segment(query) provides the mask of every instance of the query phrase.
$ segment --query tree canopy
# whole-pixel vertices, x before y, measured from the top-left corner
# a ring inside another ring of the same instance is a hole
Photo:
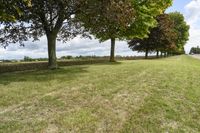
[[[173,0],[136,0],[132,0],[132,2],[133,6],[136,11],[136,18],[130,26],[125,33],[125,35],[126,39],[139,38],[144,38],[148,37],[149,32],[150,34],[150,29],[155,28],[157,24],[156,17],[161,14],[163,14],[166,9],[172,5]]]
[[[28,6],[31,6],[31,0],[20,0],[22,1],[18,0],[0,0],[0,23],[14,21],[16,21],[16,15],[22,15],[22,11],[18,8],[17,2],[22,2]]]
[[[173,22],[170,18],[168,14],[162,14],[157,17],[157,21],[158,23],[157,27],[151,29],[150,33],[148,38],[142,39],[137,39],[139,38],[132,39],[129,43],[129,47],[134,51],[145,52],[146,54],[146,58],[148,57],[148,53],[150,52],[159,51],[163,51],[163,52],[168,50],[172,50],[175,46],[175,40],[177,39],[177,35],[175,31],[174,30],[174,26]]]
[[[199,46],[195,47],[192,47],[189,54],[200,54],[200,50]]]
[[[155,27],[156,23],[155,17],[163,12],[168,7],[172,4],[172,0],[154,0],[150,1],[126,0],[115,0],[103,1],[96,0],[94,3],[94,0],[88,0],[89,6],[86,6],[86,9],[89,11],[78,16],[80,19],[84,27],[93,35],[101,41],[105,41],[106,40],[111,39],[111,56],[110,61],[114,61],[114,59],[115,39],[125,39],[133,37],[143,38],[146,37],[149,32],[149,28]],[[95,5],[103,5],[98,7],[97,9]],[[101,4],[104,3],[106,4]]]
[[[189,27],[184,20],[184,16],[179,13],[179,14],[183,19],[180,20],[182,21],[177,21],[177,18],[175,17],[170,17],[172,16],[170,15],[175,13],[172,13],[168,14],[163,14],[158,16],[157,19],[158,24],[157,27],[151,29],[150,33],[148,38],[143,39],[137,38],[132,39],[129,43],[129,46],[133,51],[144,52],[146,53],[146,58],[148,57],[148,53],[151,52],[157,52],[157,56],[160,50],[161,54],[162,53],[179,54],[184,53],[184,46],[186,43],[188,39]],[[180,25],[181,22],[184,25]],[[175,14],[177,14],[176,11]]]
[[[183,15],[181,13],[177,12],[171,12],[173,13],[169,13],[170,18],[172,19],[175,26],[174,27],[175,32],[178,34],[178,39],[176,41],[176,48],[177,46],[176,52],[178,53],[182,53],[184,51],[184,47],[187,42],[189,39],[189,31],[190,27],[186,22]]]

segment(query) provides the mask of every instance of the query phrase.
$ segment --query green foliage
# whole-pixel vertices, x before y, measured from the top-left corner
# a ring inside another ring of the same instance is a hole
[[[130,26],[125,33],[125,37],[128,39],[137,38],[147,38],[149,33],[150,33],[150,29],[156,27],[157,22],[155,18],[159,15],[163,13],[166,9],[172,5],[172,0],[144,0],[146,1],[140,0],[132,0],[133,7],[136,11],[135,17],[133,22]]]
[[[124,38],[137,37],[142,38],[146,37],[149,32],[149,28],[155,27],[156,25],[156,21],[154,17],[164,12],[168,6],[169,7],[172,3],[172,0],[153,0],[149,1],[127,0],[119,0],[121,1],[112,0],[108,2],[107,1],[105,2],[97,0],[89,0],[86,2],[90,4],[85,5],[86,11],[87,12],[79,14],[77,17],[82,21],[83,25],[89,32],[102,41],[104,41],[113,38],[126,39]]]
[[[200,50],[199,46],[195,47],[192,47],[190,51],[190,54],[200,54]]]
[[[24,59],[25,62],[29,62],[34,60],[31,58],[31,57],[25,56]]]
[[[28,5],[26,6],[31,6],[31,0],[0,0],[0,23],[7,22],[15,22],[16,20],[16,16],[20,16],[23,15],[23,11],[19,9],[18,5],[16,4],[19,2],[23,2],[21,3]]]
[[[175,26],[174,27],[175,30],[178,36],[178,38],[176,42],[177,52],[182,52],[184,48],[185,45],[189,39],[189,31],[190,27],[186,22],[184,18],[183,14],[182,14],[179,12],[172,12],[174,13],[169,13],[170,18],[172,19]]]
[[[172,51],[176,49],[176,44],[175,44],[177,39],[177,35],[175,31],[174,30],[174,26],[173,22],[170,18],[168,14],[164,14],[157,16],[157,20],[158,24],[157,27],[153,28],[150,33],[148,38],[141,39],[135,38],[137,39],[133,39],[129,42],[129,46],[133,51],[146,52],[146,57],[148,53],[148,52],[152,52],[159,51],[165,52]]]
[[[170,54],[183,54],[185,53],[184,48],[189,36],[189,27],[186,23],[184,19],[183,15],[177,12],[173,12],[175,13],[165,14],[159,15],[157,18],[158,25],[154,28],[152,28],[148,38],[142,39],[137,38],[133,39],[129,42],[129,46],[132,50],[142,52],[157,52],[159,51]]]
[[[17,23],[5,23],[5,27],[2,29],[2,33],[3,37],[0,38],[4,41],[0,42],[2,44],[14,43],[19,42],[21,43],[29,38],[33,38],[34,41],[37,41],[41,36],[45,35],[50,36],[57,35],[57,39],[61,41],[61,40],[66,41],[71,38],[75,37],[75,32],[77,33],[78,32],[72,23],[72,19],[71,15],[74,15],[76,9],[75,8],[75,4],[77,4],[70,1],[64,0],[51,0],[47,1],[35,0],[31,1],[31,5],[28,4],[22,0],[18,0],[18,2],[14,1],[12,1],[15,5],[22,13],[21,12],[22,15],[13,14],[15,18],[16,20],[17,18]],[[12,8],[12,5],[10,5],[9,8]],[[67,11],[66,8],[70,8]],[[13,37],[17,36],[17,38]],[[67,21],[64,23],[62,22]],[[7,9],[6,12],[8,12]],[[25,38],[27,39],[22,39]]]
[[[25,56],[23,60],[20,61],[24,62],[28,62],[41,61],[48,61],[48,58],[33,58],[26,56]]]
[[[130,0],[117,0],[119,1],[113,0],[108,1],[92,0],[84,0],[87,1],[87,4],[83,4],[82,7],[85,12],[82,12],[76,16],[78,20],[82,22],[83,27],[93,35],[101,41],[105,41],[112,38],[121,38],[122,36],[122,31],[126,30],[126,29],[131,22],[135,19],[135,10],[132,6],[132,4]]]
[[[64,60],[65,60],[68,59],[66,60],[73,59],[73,57],[69,55],[67,56],[63,56],[59,59]]]

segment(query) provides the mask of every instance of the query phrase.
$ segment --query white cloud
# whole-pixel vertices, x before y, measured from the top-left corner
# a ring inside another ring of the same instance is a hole
[[[193,0],[185,6],[186,14],[185,13],[187,23],[190,25],[190,38],[185,48],[187,53],[189,53],[189,51],[191,47],[195,47],[199,45],[200,45],[200,10],[199,12],[200,8],[200,0]]]
[[[200,19],[200,10],[199,12],[200,8],[200,0],[192,0],[190,3],[185,6],[186,11],[187,15],[185,16],[187,16],[187,20],[189,24],[193,26],[194,25],[198,23]]]
[[[191,48],[193,47],[200,46],[200,29],[196,28],[191,28],[190,31],[190,37],[188,42],[186,46],[185,47],[187,53],[189,53]]]
[[[109,40],[105,42],[101,43],[96,39],[91,39],[93,40],[88,39],[84,39],[79,37],[77,37],[72,40],[64,44],[61,42],[57,42],[57,56],[60,57],[66,55],[78,56],[81,55],[91,55],[106,56],[110,54],[110,42]],[[24,47],[21,47],[17,44],[13,44],[7,47],[6,49],[0,48],[0,59],[21,59],[25,56],[29,56],[33,58],[46,57],[48,57],[47,48],[47,44],[46,37],[41,37],[40,41],[32,42],[30,41],[26,42]],[[137,55],[137,53],[132,51],[128,48],[127,42],[120,41],[116,41],[116,55],[121,55],[125,56],[130,55]]]

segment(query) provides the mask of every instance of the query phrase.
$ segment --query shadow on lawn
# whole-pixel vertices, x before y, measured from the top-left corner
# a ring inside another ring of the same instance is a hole
[[[107,62],[103,63],[93,64],[94,65],[99,65],[97,66],[102,65],[118,65],[122,64],[122,61],[121,63],[119,59],[118,61],[112,62]]]
[[[76,77],[77,77],[84,73],[88,73],[87,67],[88,69],[89,65],[82,65],[84,66],[78,65],[80,66],[74,66],[62,67],[56,70],[42,70],[24,71],[15,72],[0,74],[0,84],[7,85],[13,82],[47,82],[55,80],[57,80],[61,82],[66,81],[70,81],[76,79]],[[94,65],[118,65],[123,64],[120,62],[115,62],[109,63],[111,62],[104,62],[106,63],[91,64]]]
[[[39,70],[31,71],[17,72],[11,73],[1,74],[0,79],[0,84],[7,85],[13,82],[48,82],[53,80],[57,80],[62,82],[63,81],[69,81],[74,79],[82,73],[86,73],[88,72],[87,69],[89,67],[85,66],[76,66],[72,67],[66,67],[60,68],[56,70]]]

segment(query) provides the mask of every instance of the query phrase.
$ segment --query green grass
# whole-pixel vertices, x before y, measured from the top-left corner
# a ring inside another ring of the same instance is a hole
[[[23,132],[57,133],[55,132],[92,133],[96,132],[123,133],[176,133],[180,132],[189,133],[200,133],[200,60],[192,58],[188,56],[178,56],[164,59],[150,60],[123,61],[118,63],[77,66],[66,67],[53,71],[48,70],[42,71],[24,72],[1,74],[0,79],[0,133]]]

